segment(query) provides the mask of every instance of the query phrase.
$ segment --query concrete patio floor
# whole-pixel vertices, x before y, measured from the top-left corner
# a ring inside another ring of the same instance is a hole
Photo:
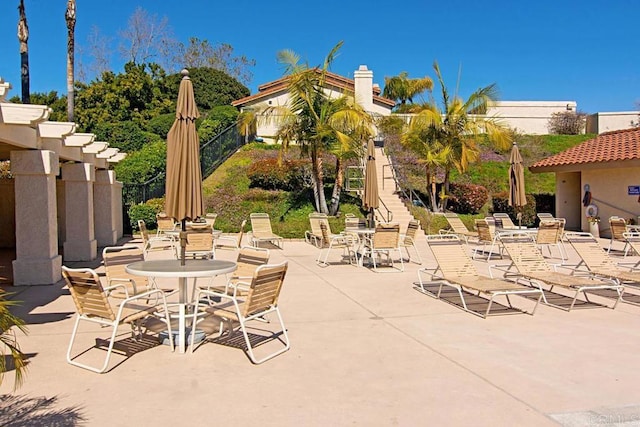
[[[535,315],[500,315],[484,319],[414,290],[419,264],[405,264],[405,273],[385,274],[340,263],[322,269],[314,262],[318,249],[299,241],[285,241],[284,250],[271,250],[271,262],[289,261],[289,269],[279,304],[291,339],[291,350],[261,365],[252,365],[241,349],[207,342],[193,353],[170,352],[168,346],[152,346],[127,358],[114,354],[109,373],[97,374],[66,364],[65,355],[73,323],[74,305],[63,283],[46,287],[10,288],[24,304],[17,312],[28,322],[29,336],[18,336],[23,351],[31,356],[24,386],[12,392],[13,374],[8,372],[0,389],[0,425],[261,425],[364,425],[531,426],[640,425],[640,371],[637,367],[640,350],[640,307],[622,303],[614,310],[603,308],[576,308],[571,313],[540,304]],[[90,348],[95,337],[109,334],[94,330],[82,334],[78,349]],[[418,244],[426,266],[434,263],[423,238]],[[513,305],[531,310],[533,301],[513,296]],[[217,250],[217,259],[235,259],[235,251]],[[476,261],[478,268],[486,274],[487,261]],[[341,259],[337,250],[329,257],[334,263]],[[98,261],[87,264],[102,271]]]

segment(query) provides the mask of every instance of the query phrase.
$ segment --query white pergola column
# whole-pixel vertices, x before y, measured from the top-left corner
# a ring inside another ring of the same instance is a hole
[[[65,234],[66,240],[63,246],[64,261],[89,261],[97,258],[97,242],[95,238],[94,219],[94,192],[95,170],[93,165],[89,163],[68,163],[61,166],[62,178],[65,185],[65,219],[66,229]]]
[[[57,213],[56,198],[56,176],[59,170],[58,156],[54,151],[40,150],[11,151],[11,171],[15,179],[16,260],[13,261],[14,286],[31,285],[43,285],[54,284],[62,279],[61,272],[62,258],[58,253]]]
[[[122,221],[117,218],[122,216],[121,207],[121,185],[119,193],[115,176],[115,172],[111,170],[96,170],[95,174],[94,197],[94,208],[95,234],[98,246],[102,247],[115,245],[122,234],[122,230],[119,233],[118,226]],[[118,193],[120,196],[120,203],[118,203]]]

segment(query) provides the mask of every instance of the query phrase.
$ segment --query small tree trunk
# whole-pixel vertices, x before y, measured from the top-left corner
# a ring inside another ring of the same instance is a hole
[[[30,104],[30,77],[28,51],[28,43],[29,33],[24,4],[24,0],[21,0],[18,8],[19,12],[19,20],[17,30],[17,34],[20,44],[21,66],[21,83],[22,95],[21,99],[23,104]]]
[[[324,183],[322,169],[322,159],[318,154],[314,152],[311,157],[312,157],[312,179],[314,186],[314,196],[316,204],[316,208],[318,212],[328,214],[328,209],[324,192]]]
[[[67,25],[68,34],[67,47],[67,109],[68,121],[73,122],[74,120],[74,58],[75,38],[74,33],[76,21],[76,4],[75,0],[68,0],[66,13],[65,14]]]
[[[339,210],[341,193],[344,186],[344,174],[345,174],[342,162],[338,157],[336,160],[336,175],[335,184],[332,193],[331,204],[329,208],[329,214],[335,216]]]

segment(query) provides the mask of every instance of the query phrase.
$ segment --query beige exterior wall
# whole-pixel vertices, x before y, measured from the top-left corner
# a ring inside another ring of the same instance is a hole
[[[638,195],[628,195],[628,186],[640,186],[640,167],[623,168],[618,166],[606,169],[583,170],[581,174],[581,188],[583,189],[585,184],[589,184],[592,195],[592,203],[598,207],[598,215],[601,219],[600,228],[602,237],[610,237],[608,223],[609,216],[619,216],[628,219],[632,218],[637,222],[640,215],[640,206]],[[585,231],[589,229],[584,207],[582,207],[581,229]]]
[[[577,111],[577,104],[575,101],[499,101],[487,111],[487,116],[498,118],[503,124],[524,134],[548,134],[548,121],[554,113],[570,111]]]
[[[565,229],[569,230],[582,230],[582,219],[583,209],[580,208],[583,195],[581,191],[581,172],[569,172],[567,173],[556,173],[556,193],[555,197],[556,203],[556,209],[555,216],[559,218],[564,218],[566,221]]]
[[[601,112],[589,115],[587,118],[587,123],[586,127],[588,133],[593,133],[598,134],[606,132],[631,128],[638,125],[639,119],[640,111],[625,111],[621,112]]]

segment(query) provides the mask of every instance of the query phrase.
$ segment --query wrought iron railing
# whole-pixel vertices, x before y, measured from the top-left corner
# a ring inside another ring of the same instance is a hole
[[[203,179],[212,173],[227,159],[249,140],[253,140],[251,136],[242,136],[238,131],[235,123],[226,128],[206,143],[200,146],[200,162]],[[165,192],[165,183],[166,179],[164,171],[155,177],[141,184],[135,183],[123,183],[123,204],[126,210],[133,205],[143,203],[150,199],[163,197]]]

